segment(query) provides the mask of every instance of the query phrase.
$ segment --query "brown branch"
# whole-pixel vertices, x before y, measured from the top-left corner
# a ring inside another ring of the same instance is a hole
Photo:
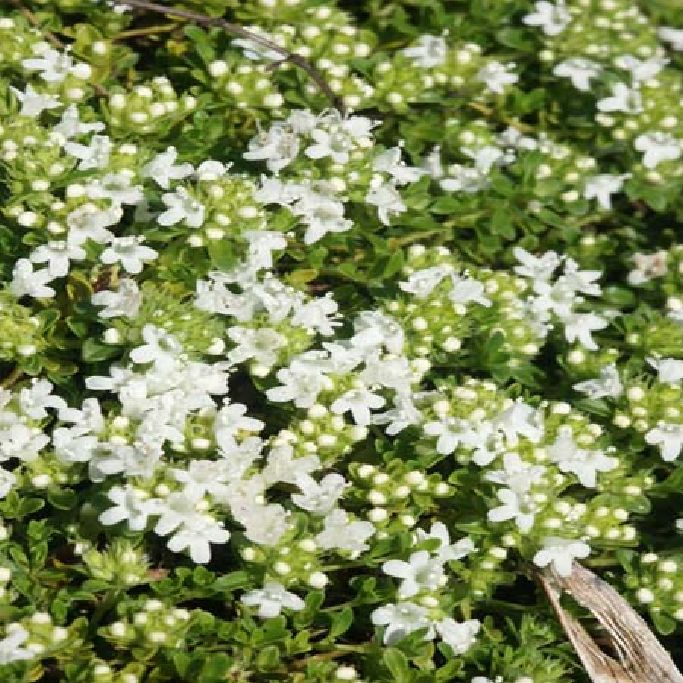
[[[121,0],[120,4],[165,15],[169,17],[180,17],[197,24],[209,27],[215,26],[238,38],[247,39],[282,56],[282,62],[289,63],[305,71],[318,88],[342,114],[346,113],[343,104],[327,83],[322,73],[303,57],[284,48],[268,38],[246,29],[242,26],[220,18],[216,18],[186,10],[169,7],[145,0]],[[276,61],[276,65],[281,63]]]
[[[9,3],[17,9],[33,27],[40,29],[47,41],[54,47],[58,49],[63,50],[65,46],[54,34],[44,28],[36,15],[29,9],[24,6],[20,0],[9,0]]]
[[[10,388],[23,377],[23,371],[19,366],[15,366],[12,370],[0,383],[0,387],[4,389],[8,389]]]
[[[152,36],[162,33],[174,31],[181,25],[177,23],[171,23],[173,24],[168,24],[145,27],[123,31],[117,34],[111,38],[112,42],[124,40],[137,37]]]
[[[558,618],[590,677],[594,683],[683,683],[683,677],[668,654],[644,621],[623,597],[608,584],[592,572],[575,562],[570,577],[562,577],[550,569],[539,574],[539,579]],[[618,658],[605,654],[581,624],[560,605],[561,590],[566,591],[582,606],[591,612],[607,632]]]

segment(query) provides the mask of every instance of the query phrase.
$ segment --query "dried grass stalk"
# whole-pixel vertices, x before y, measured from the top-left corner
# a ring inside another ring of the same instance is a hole
[[[563,577],[549,569],[540,574],[540,580],[555,612],[590,677],[594,683],[683,683],[683,677],[668,653],[659,642],[646,623],[634,610],[611,586],[585,567],[575,563],[570,577]],[[608,633],[617,658],[612,657],[603,652],[581,624],[563,609],[560,603],[561,591],[567,592],[582,606],[590,611]]]

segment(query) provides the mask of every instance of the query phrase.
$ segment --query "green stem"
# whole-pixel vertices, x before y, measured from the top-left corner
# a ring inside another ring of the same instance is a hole
[[[93,613],[93,614],[89,621],[88,632],[91,638],[94,636],[98,627],[106,615],[114,606],[118,600],[121,592],[119,589],[110,589],[106,594]]]

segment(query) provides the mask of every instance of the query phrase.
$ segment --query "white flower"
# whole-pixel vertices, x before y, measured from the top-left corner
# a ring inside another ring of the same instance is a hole
[[[94,293],[91,298],[91,303],[96,306],[106,306],[98,312],[98,317],[103,318],[124,317],[135,318],[142,302],[142,295],[136,282],[132,279],[123,277],[119,281],[118,291],[106,290]]]
[[[372,624],[386,626],[383,639],[384,644],[391,646],[398,642],[414,631],[424,628],[428,629],[424,640],[431,640],[434,636],[434,631],[432,623],[428,617],[426,608],[410,602],[401,602],[397,604],[389,604],[376,608],[371,615]]]
[[[663,162],[677,160],[681,155],[681,141],[669,133],[656,131],[654,132],[642,134],[635,138],[634,143],[634,148],[638,151],[643,152],[643,164],[646,168],[650,169],[654,168]]]
[[[487,516],[490,521],[496,523],[514,519],[520,532],[524,533],[528,533],[531,529],[534,523],[536,507],[530,497],[527,493],[518,493],[510,489],[505,488],[497,490],[496,494],[502,505],[488,511]]]
[[[228,354],[229,361],[236,364],[252,359],[259,364],[269,368],[277,362],[279,350],[286,345],[288,339],[269,327],[249,328],[234,326],[227,330],[228,337],[237,344]]]
[[[491,306],[491,300],[484,296],[485,287],[482,283],[468,276],[461,276],[451,272],[452,288],[448,297],[454,305],[465,305],[471,302],[487,307]]]
[[[296,486],[299,480],[310,475],[310,473],[320,469],[320,460],[317,455],[294,456],[294,450],[290,444],[281,444],[270,449],[265,467],[261,473],[264,485],[268,486],[280,482]]]
[[[407,210],[407,208],[401,196],[396,187],[394,182],[386,182],[372,189],[371,188],[364,200],[369,204],[377,207],[379,219],[385,225],[389,225],[391,214],[400,214]]]
[[[146,493],[126,483],[126,487],[114,486],[107,493],[108,498],[116,505],[102,512],[99,517],[99,521],[106,526],[113,525],[126,520],[130,529],[136,531],[143,531],[147,525],[149,517],[159,513],[158,499],[149,499]]]
[[[426,174],[435,179],[443,178],[444,172],[441,156],[441,147],[437,145],[432,150],[423,160],[420,167],[426,172]]]
[[[623,387],[615,364],[611,364],[601,368],[600,375],[597,379],[588,380],[574,384],[573,388],[578,391],[586,394],[592,399],[597,399],[606,397],[617,398],[623,394]]]
[[[461,148],[462,153],[473,160],[475,169],[483,175],[488,175],[494,166],[500,166],[504,164],[508,161],[504,151],[493,145],[485,145],[475,149],[464,147]]]
[[[272,173],[277,174],[297,157],[299,150],[299,138],[289,125],[278,122],[272,125],[268,131],[260,133],[249,141],[247,152],[243,154],[243,158],[250,161],[256,161],[265,160],[267,169]]]
[[[424,432],[429,436],[437,437],[436,449],[438,454],[447,455],[453,453],[460,443],[462,439],[463,433],[467,428],[467,423],[458,418],[448,417],[437,421],[433,421],[426,423],[423,427]]]
[[[442,562],[437,558],[431,557],[429,551],[418,551],[411,554],[408,562],[400,560],[389,560],[382,565],[382,569],[386,574],[401,579],[398,594],[400,599],[410,598],[423,591],[435,591],[444,584],[446,579]]]
[[[11,472],[4,469],[0,467],[0,499],[5,498],[15,485],[16,481],[16,476]]]
[[[335,549],[347,551],[355,556],[368,549],[367,539],[375,533],[375,526],[369,521],[351,521],[344,510],[335,507],[323,520],[323,530],[316,535],[315,540],[322,549]]]
[[[142,186],[137,185],[133,187],[131,172],[124,170],[116,173],[108,173],[101,178],[97,178],[86,185],[86,193],[89,198],[94,199],[100,199],[104,198],[109,199],[115,204],[126,204],[135,205],[141,203],[143,199],[143,195]]]
[[[179,552],[188,549],[192,561],[198,564],[204,564],[209,562],[211,556],[210,543],[224,544],[230,539],[230,533],[223,528],[222,524],[209,515],[196,515],[181,526],[167,541],[167,547],[173,552]]]
[[[275,402],[293,401],[296,407],[303,408],[309,408],[314,405],[319,393],[324,390],[333,388],[334,384],[320,369],[294,359],[288,368],[279,369],[276,376],[281,385],[269,389],[265,392],[268,400]]]
[[[76,104],[71,104],[63,112],[60,122],[51,128],[51,133],[61,136],[62,142],[74,137],[92,132],[102,132],[106,127],[103,122],[99,122],[85,123],[80,121],[78,108]]]
[[[601,277],[602,273],[600,270],[580,270],[578,263],[568,256],[565,260],[565,266],[563,275],[559,279],[559,283],[579,292],[593,296],[600,296],[601,292],[600,285],[595,282]]]
[[[332,510],[348,485],[344,477],[337,473],[331,473],[324,476],[319,483],[308,475],[297,478],[297,485],[302,494],[293,494],[291,498],[294,504],[316,516],[325,516]]]
[[[410,396],[410,386],[414,381],[414,372],[407,358],[403,357],[380,358],[378,354],[365,358],[365,368],[360,374],[360,378],[368,385],[379,385],[393,389],[402,396]]]
[[[50,298],[55,296],[55,290],[46,285],[56,277],[51,274],[48,268],[44,268],[36,271],[33,270],[33,266],[30,260],[25,258],[20,258],[15,264],[12,275],[12,280],[10,284],[10,291],[18,298],[27,295],[36,298]]]
[[[39,116],[43,111],[61,106],[61,103],[58,97],[40,94],[35,91],[31,85],[27,84],[24,93],[12,86],[8,88],[22,104],[19,114],[22,116],[33,117]]]
[[[547,281],[551,278],[555,270],[560,265],[560,257],[555,251],[549,251],[538,257],[531,254],[521,247],[515,247],[513,250],[514,257],[522,264],[514,267],[514,271],[518,274],[533,280]]]
[[[448,169],[450,175],[441,179],[439,184],[443,190],[450,192],[459,192],[474,193],[483,189],[489,185],[489,181],[487,175],[481,171],[475,168],[468,168],[459,164],[451,164]]]
[[[543,548],[534,555],[533,563],[542,568],[547,566],[552,563],[554,568],[560,576],[567,577],[571,575],[573,563],[575,558],[583,559],[589,556],[591,549],[585,542],[574,539],[570,539],[555,537],[548,537],[543,539]]]
[[[257,230],[245,231],[242,235],[248,242],[248,259],[252,266],[256,268],[271,269],[273,265],[272,252],[285,249],[287,245],[287,240],[283,234],[275,231]]]
[[[47,271],[53,277],[62,277],[68,274],[70,260],[81,260],[85,258],[86,254],[85,250],[79,246],[70,244],[62,240],[55,240],[39,246],[30,254],[30,260],[35,263],[47,263]]]
[[[350,151],[355,147],[354,139],[345,129],[342,125],[332,125],[329,130],[317,128],[310,132],[310,136],[315,142],[304,150],[305,155],[313,160],[329,157],[333,163],[340,164],[346,164],[349,160]]]
[[[334,317],[338,310],[338,306],[332,297],[331,292],[324,296],[312,299],[306,303],[299,306],[295,311],[291,319],[291,323],[302,327],[313,332],[317,332],[324,336],[328,336],[334,334],[334,328],[342,324],[341,322],[335,320]]]
[[[66,51],[62,52],[49,47],[44,48],[42,43],[38,43],[34,48],[35,57],[22,60],[22,66],[29,71],[40,71],[40,77],[45,81],[49,83],[61,83],[70,73],[81,78],[88,78],[91,72],[89,65],[83,63],[74,65],[73,60]]]
[[[643,111],[641,92],[635,88],[630,88],[623,83],[616,83],[611,85],[612,95],[597,101],[597,109],[602,112],[623,112],[632,114],[636,114]]]
[[[64,399],[52,393],[53,387],[52,383],[44,379],[40,379],[32,378],[30,387],[23,387],[19,393],[19,404],[22,412],[29,417],[35,420],[40,420],[48,416],[46,408],[51,408],[60,411],[60,420],[62,412],[68,407]]]
[[[371,409],[377,409],[382,408],[385,404],[385,399],[364,387],[360,387],[346,392],[332,403],[331,408],[332,412],[336,414],[342,414],[347,411],[350,411],[356,424],[360,426],[368,426],[371,421]]]
[[[635,84],[654,78],[669,61],[668,59],[656,56],[643,60],[639,59],[632,55],[621,55],[615,59],[615,65],[619,68],[629,71]]]
[[[141,168],[141,173],[142,177],[150,177],[163,189],[169,189],[171,180],[182,180],[190,175],[195,171],[191,163],[174,164],[177,158],[177,150],[172,146],[168,146],[166,151],[158,154],[149,162]]]
[[[155,363],[156,366],[161,369],[169,369],[173,367],[175,363],[175,359],[182,353],[182,347],[175,337],[161,328],[151,324],[147,324],[143,327],[142,334],[144,344],[133,349],[130,353],[130,358],[134,363],[139,364]]]
[[[584,198],[589,200],[594,198],[597,199],[598,205],[607,210],[611,210],[611,195],[620,192],[626,179],[630,178],[632,174],[622,174],[618,175],[608,174],[599,174],[599,175],[588,177],[586,180],[583,193]]]
[[[180,187],[171,193],[166,193],[162,195],[162,201],[168,208],[157,217],[157,222],[163,226],[169,226],[174,225],[182,221],[188,226],[194,228],[198,228],[203,225],[205,216],[205,207],[197,200],[184,187]]]
[[[72,156],[80,160],[78,167],[79,170],[99,169],[104,169],[108,167],[112,145],[110,138],[105,135],[92,135],[89,145],[85,145],[74,142],[67,142],[64,146],[65,151]]]
[[[52,441],[56,457],[64,463],[87,462],[92,458],[99,445],[98,438],[90,433],[89,427],[74,426],[69,428],[63,427],[59,427],[53,430],[52,437]]]
[[[354,329],[356,333],[352,339],[355,348],[374,349],[384,346],[388,352],[397,355],[402,355],[404,343],[404,331],[401,325],[393,318],[378,310],[361,311],[354,320]]]
[[[304,237],[305,244],[310,245],[320,240],[328,233],[336,233],[348,231],[353,225],[352,221],[344,217],[344,203],[322,192],[318,192],[305,188],[301,193],[297,202],[292,208],[293,212],[302,218],[307,227]]]
[[[478,620],[470,620],[460,623],[451,618],[444,618],[435,624],[436,630],[446,644],[450,646],[455,655],[463,655],[476,641],[476,636],[482,626]]]
[[[548,454],[553,461],[557,463],[561,471],[575,474],[584,487],[595,488],[597,481],[597,472],[609,472],[619,464],[617,458],[606,456],[602,451],[582,449],[578,447],[573,438],[571,428],[561,428],[554,443],[547,448]]]
[[[437,560],[443,564],[447,562],[461,559],[476,550],[473,541],[468,537],[463,538],[451,545],[449,534],[447,528],[443,522],[433,522],[429,532],[427,532],[420,528],[416,529],[416,538],[417,542],[435,539],[441,543],[436,550],[432,551]]]
[[[37,427],[30,428],[24,424],[16,422],[0,430],[0,460],[5,460],[13,457],[17,457],[27,462],[35,460],[38,456],[41,450],[50,442],[50,438]]]
[[[402,54],[409,58],[412,58],[414,65],[423,68],[433,68],[443,65],[446,59],[448,47],[443,36],[425,35],[421,35],[418,39],[416,45],[402,50]]]
[[[293,110],[285,121],[292,129],[296,134],[307,134],[317,126],[320,118],[320,116],[307,109]]]
[[[214,181],[224,176],[232,166],[232,161],[225,164],[219,161],[208,159],[200,163],[195,172],[195,176],[198,180],[205,181]]]
[[[647,362],[657,371],[659,382],[666,383],[675,386],[680,384],[683,379],[683,360],[679,360],[672,358],[647,358]]]
[[[248,59],[256,61],[262,60],[277,61],[283,58],[283,53],[269,48],[255,41],[248,38],[238,38],[231,41],[231,45],[242,48],[244,56]],[[268,39],[273,40],[263,30],[259,30],[259,34]]]
[[[532,26],[539,26],[547,36],[557,36],[565,30],[571,21],[571,14],[565,6],[564,2],[560,1],[556,4],[544,0],[535,1],[535,11],[523,17],[522,21],[526,24]]]
[[[89,239],[101,244],[110,242],[115,236],[106,228],[119,222],[123,214],[122,208],[117,205],[105,210],[101,209],[91,202],[82,205],[67,215],[67,225],[69,229],[67,240],[69,244],[82,245]]]
[[[394,408],[390,409],[383,413],[373,415],[373,424],[387,425],[385,429],[385,433],[390,436],[394,436],[407,427],[413,425],[419,425],[422,421],[422,414],[414,404],[410,395],[406,395],[400,394],[394,398]]]
[[[592,350],[596,350],[599,348],[596,342],[592,339],[591,332],[603,329],[609,325],[609,321],[599,315],[592,313],[573,313],[561,319],[564,325],[565,337],[570,344],[576,341],[585,348]]]
[[[668,42],[673,50],[679,51],[683,51],[683,29],[674,28],[672,27],[662,26],[657,29],[658,36],[663,42]]]
[[[499,484],[504,485],[516,493],[521,494],[527,493],[533,485],[539,484],[542,480],[546,472],[546,468],[542,465],[534,465],[520,458],[518,454],[514,452],[506,452],[503,456],[503,470],[497,470],[489,471],[483,476],[487,481],[491,481]]]
[[[316,516],[324,516],[330,512],[344,492],[348,484],[342,475],[335,472],[325,475],[319,483],[309,475],[297,478],[297,484],[302,494],[292,494],[292,503]]]
[[[171,471],[175,479],[184,485],[184,489],[190,497],[200,498],[207,493],[220,499],[224,499],[227,491],[226,483],[231,473],[231,462],[225,458],[217,460],[191,460],[186,469],[172,468]]]
[[[645,283],[656,277],[662,277],[666,275],[668,271],[668,251],[663,250],[650,254],[638,253],[633,254],[633,260],[636,268],[628,273],[627,280],[629,284],[637,286]]]
[[[670,462],[676,459],[679,455],[683,446],[683,425],[660,422],[658,426],[648,431],[645,435],[645,440],[647,444],[659,446],[661,456],[665,461]]]
[[[295,611],[299,611],[303,609],[305,605],[304,601],[297,595],[286,590],[282,584],[270,581],[265,583],[263,589],[257,589],[249,592],[242,596],[241,601],[248,606],[258,606],[258,616],[262,618],[272,618],[280,614],[282,609],[289,609]]]
[[[264,425],[262,421],[250,417],[246,415],[247,409],[245,405],[237,403],[227,403],[227,400],[217,413],[214,419],[214,432],[217,443],[224,453],[229,453],[238,448],[236,437],[241,433],[248,432],[257,433],[263,429]]]
[[[258,545],[269,546],[276,546],[289,527],[287,519],[289,514],[280,504],[255,505],[252,501],[248,501],[241,517],[235,514],[235,506],[231,500],[230,505],[233,515],[245,528],[244,535],[250,541]]]
[[[477,72],[476,76],[477,80],[485,84],[490,91],[496,94],[502,94],[506,86],[518,82],[518,75],[512,72],[516,64],[503,64],[496,61],[492,61]]]
[[[393,147],[386,150],[375,157],[373,161],[373,170],[387,173],[391,175],[396,185],[403,185],[415,182],[428,172],[423,169],[409,166],[402,160],[401,147]]]
[[[198,510],[199,505],[202,501],[202,497],[198,495],[196,491],[191,491],[187,490],[173,492],[157,503],[157,513],[159,517],[154,528],[155,533],[161,536],[165,536],[178,529],[185,526],[191,526],[197,523],[203,523],[202,515]]]
[[[542,416],[540,411],[518,399],[501,413],[493,420],[494,428],[504,434],[508,446],[515,448],[518,443],[518,436],[523,436],[533,443],[538,443],[543,435]]]
[[[410,274],[407,281],[402,281],[398,283],[401,290],[414,295],[417,299],[423,299],[429,296],[442,280],[452,272],[452,267],[448,263],[440,265],[418,270]]]
[[[591,85],[590,80],[600,75],[602,69],[599,64],[590,60],[582,58],[571,58],[558,63],[553,70],[554,75],[571,79],[573,86],[579,90],[585,92],[591,90]]]
[[[155,260],[158,254],[155,250],[142,245],[145,236],[137,235],[132,235],[121,237],[115,237],[110,244],[100,255],[100,262],[108,265],[119,262],[126,272],[132,274],[138,274],[143,270],[143,263]]]
[[[6,665],[16,661],[27,660],[33,659],[36,655],[33,651],[20,647],[29,638],[29,633],[23,626],[18,623],[10,623],[6,628],[6,637],[0,641],[0,665]]]

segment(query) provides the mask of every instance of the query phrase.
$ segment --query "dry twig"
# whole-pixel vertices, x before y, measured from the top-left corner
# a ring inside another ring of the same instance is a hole
[[[547,570],[538,576],[558,618],[590,677],[596,683],[683,683],[683,675],[679,672],[671,658],[644,621],[621,595],[608,584],[583,566],[576,563],[570,577],[561,577],[555,572]],[[578,621],[560,606],[560,590],[566,591],[581,605],[592,613],[608,633],[617,658],[605,654]]]
[[[281,55],[282,60],[275,62],[275,66],[285,63],[290,63],[305,71],[315,83],[319,89],[342,114],[344,113],[344,106],[328,84],[321,72],[303,57],[286,49],[269,39],[246,29],[240,25],[228,21],[221,18],[214,18],[195,12],[166,6],[145,0],[122,0],[122,4],[132,7],[162,14],[171,17],[180,17],[197,24],[209,27],[213,26],[221,28],[231,35],[248,40]]]

